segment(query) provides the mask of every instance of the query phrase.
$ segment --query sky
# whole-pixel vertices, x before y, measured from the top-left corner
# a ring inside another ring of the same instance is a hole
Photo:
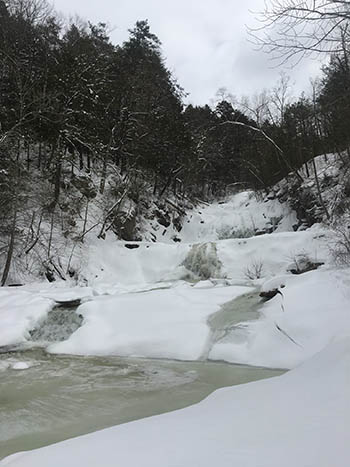
[[[54,0],[54,6],[57,11],[68,17],[78,16],[93,23],[104,22],[108,24],[111,30],[110,35],[113,43],[119,44],[128,38],[128,30],[139,20],[148,19],[152,31],[162,41],[162,50],[168,67],[188,94],[187,102],[197,105],[210,103],[219,88],[227,88],[229,92],[238,98],[272,88],[278,82],[280,70],[267,54],[255,50],[249,39],[246,27],[256,25],[254,13],[263,9],[264,0],[180,0],[173,1],[159,0]],[[310,78],[315,78],[319,72],[320,64],[316,59],[307,59],[294,68],[288,66],[283,69],[291,77],[292,94],[298,96],[301,92],[310,90]]]

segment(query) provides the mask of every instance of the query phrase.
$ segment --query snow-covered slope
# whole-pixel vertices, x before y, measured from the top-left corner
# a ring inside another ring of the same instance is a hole
[[[240,327],[235,329],[221,341],[216,344],[208,357],[215,360],[221,360],[273,367],[293,368],[322,349],[339,336],[344,335],[350,335],[350,295],[349,270],[336,271],[323,269],[296,276],[287,275],[279,279],[284,286],[281,290],[283,295],[279,294],[260,308],[260,319],[248,322]]]
[[[259,201],[248,191],[233,196],[224,203],[204,206],[199,216],[206,220],[203,225],[195,213],[180,234],[192,243],[180,242],[121,242],[109,233],[105,239],[90,238],[80,259],[81,286],[69,290],[63,282],[56,284],[33,284],[17,290],[3,289],[6,307],[0,308],[0,316],[17,329],[15,333],[8,327],[0,336],[0,345],[17,344],[31,339],[28,332],[45,317],[52,305],[47,299],[73,298],[82,297],[85,302],[77,310],[84,318],[83,325],[67,341],[50,346],[50,351],[80,354],[114,354],[161,358],[201,359],[210,333],[208,317],[219,310],[220,306],[248,290],[277,280],[284,285],[282,303],[280,294],[265,306],[261,303],[259,319],[247,322],[243,320],[225,333],[225,338],[217,340],[209,355],[210,359],[275,367],[292,368],[324,347],[343,329],[349,328],[346,310],[350,302],[350,298],[347,294],[346,272],[332,270],[328,245],[331,237],[331,232],[317,225],[310,229],[294,232],[292,226],[294,215],[287,206],[276,199]],[[272,225],[272,218],[276,219],[273,233],[241,238],[217,239],[225,224],[226,231],[246,233],[248,220],[260,231]],[[300,255],[325,264],[321,269],[295,277],[288,271]],[[32,300],[45,304],[43,309],[29,305]],[[206,242],[198,244],[195,239],[203,237]],[[27,297],[28,307],[23,300]]]
[[[173,242],[175,238],[186,243],[207,242],[230,238],[241,238],[254,236],[256,232],[273,231],[290,231],[297,222],[296,215],[287,203],[281,203],[276,199],[260,198],[252,191],[244,191],[229,197],[225,200],[211,204],[201,203],[187,213],[180,231],[176,230],[173,225],[166,227],[159,225],[157,219],[145,220],[143,238],[153,240],[155,235],[158,242]]]

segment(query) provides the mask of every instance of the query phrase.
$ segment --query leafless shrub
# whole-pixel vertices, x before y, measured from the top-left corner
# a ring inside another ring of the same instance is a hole
[[[346,225],[334,227],[334,234],[335,234],[333,243],[330,246],[330,250],[333,260],[337,265],[342,266],[350,266],[350,224]]]
[[[263,265],[262,260],[256,259],[254,259],[251,263],[251,264],[246,267],[244,271],[244,275],[247,279],[252,280],[254,280],[262,278],[263,274]]]
[[[218,230],[218,236],[219,240],[231,239],[238,238],[250,238],[254,236],[255,234],[255,229],[251,227],[246,227],[242,226],[241,228],[237,228],[235,229],[229,226],[224,226],[219,229]]]
[[[289,258],[291,260],[291,264],[288,269],[291,273],[297,275],[305,273],[316,269],[324,264],[322,261],[316,261],[315,256],[311,256],[308,252],[303,250],[304,251],[290,255]]]

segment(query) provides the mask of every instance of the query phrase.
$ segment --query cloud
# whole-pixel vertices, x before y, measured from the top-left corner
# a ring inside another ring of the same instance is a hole
[[[256,51],[248,40],[246,25],[254,23],[254,16],[250,11],[257,11],[263,8],[264,0],[247,0],[243,2],[235,0],[178,0],[174,2],[167,2],[163,0],[101,0],[97,2],[87,2],[83,0],[55,0],[55,8],[66,14],[76,14],[93,22],[107,22],[112,28],[111,37],[114,43],[120,43],[127,39],[129,30],[139,19],[148,19],[152,30],[161,40],[167,65],[178,79],[179,83],[189,94],[188,101],[197,104],[208,103],[219,87],[225,86],[236,95],[257,93],[264,88],[271,88],[277,80],[280,70],[273,67],[267,55]],[[317,62],[309,60],[292,70],[286,70],[295,83],[295,91],[298,95],[309,83],[309,75],[315,76],[320,68]]]

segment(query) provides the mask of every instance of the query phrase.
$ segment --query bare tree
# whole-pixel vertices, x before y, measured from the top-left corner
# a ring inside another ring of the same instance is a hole
[[[22,17],[27,21],[32,24],[43,23],[49,16],[53,14],[53,7],[50,3],[45,0],[8,0],[7,5],[8,11],[12,14],[18,15]]]
[[[271,113],[274,117],[273,120],[277,120],[278,124],[282,125],[284,122],[285,111],[287,106],[290,102],[291,96],[291,89],[290,76],[281,71],[279,79],[275,86],[273,88],[271,94],[271,101],[273,109]]]
[[[348,32],[350,16],[350,1],[336,0],[268,0],[265,4],[265,9],[256,15],[260,25],[249,30],[255,44],[273,56],[280,64],[291,60],[296,63],[304,57],[314,53],[342,52],[342,47],[344,36],[348,37]]]
[[[256,121],[258,127],[261,127],[264,122],[271,120],[271,112],[270,107],[271,101],[271,97],[268,91],[265,89],[260,92],[254,94],[251,98],[247,96],[243,96],[238,104],[239,107],[243,109],[248,116]]]

